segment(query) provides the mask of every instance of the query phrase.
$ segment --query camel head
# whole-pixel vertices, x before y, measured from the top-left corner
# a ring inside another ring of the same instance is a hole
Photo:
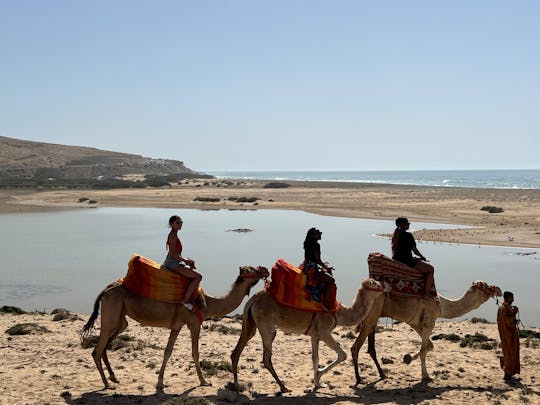
[[[500,288],[498,286],[492,285],[488,285],[486,282],[478,280],[473,282],[471,287],[470,287],[468,292],[473,292],[476,290],[481,292],[486,296],[486,300],[489,298],[494,297],[498,297],[502,296],[502,292]]]
[[[376,280],[371,278],[367,278],[362,281],[362,288],[366,290],[374,291],[379,292],[390,292],[391,290],[391,285],[387,282],[386,281],[380,282]]]
[[[264,279],[268,278],[270,274],[267,268],[260,266],[255,267],[253,266],[239,266],[239,275],[235,282],[235,286],[247,280],[249,283],[249,287],[247,291],[246,295],[249,295],[251,289],[260,279],[264,278]]]

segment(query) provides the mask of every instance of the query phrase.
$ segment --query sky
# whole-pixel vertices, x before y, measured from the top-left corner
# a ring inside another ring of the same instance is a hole
[[[94,0],[90,1],[22,0],[0,0],[0,135],[19,139],[82,146],[183,161],[189,168],[200,171],[241,170],[400,170],[423,169],[539,169],[540,163],[540,1],[457,0],[393,1],[202,0],[184,1]]]

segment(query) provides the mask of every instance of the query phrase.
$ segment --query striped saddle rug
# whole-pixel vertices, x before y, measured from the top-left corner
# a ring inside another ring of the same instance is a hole
[[[190,280],[177,273],[166,270],[161,264],[134,253],[131,257],[128,263],[128,271],[126,275],[122,280],[122,284],[133,293],[156,300],[171,303],[180,303],[183,299]],[[198,293],[201,293],[201,288]]]
[[[278,259],[272,268],[271,277],[271,281],[267,283],[266,288],[268,293],[279,303],[288,307],[304,311],[313,312],[323,312],[324,310],[319,302],[311,300],[306,287],[307,277],[301,269],[289,263],[283,259]],[[326,293],[326,298],[325,302],[329,311],[334,312],[338,310],[340,305],[336,300],[336,289],[335,284]]]
[[[390,294],[408,297],[423,297],[425,285],[425,282],[423,273],[402,263],[396,261],[388,257],[381,253],[370,253],[368,257],[369,277],[373,278],[378,281],[386,281],[391,285],[392,289]],[[430,294],[436,298],[437,293],[434,285]]]

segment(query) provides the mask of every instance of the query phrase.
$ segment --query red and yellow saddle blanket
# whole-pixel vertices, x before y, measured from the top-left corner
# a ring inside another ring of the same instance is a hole
[[[172,303],[180,303],[183,299],[189,283],[188,279],[177,273],[167,270],[158,263],[154,261],[141,256],[133,254],[128,263],[128,271],[126,275],[122,280],[122,284],[133,293],[139,295],[160,301]],[[201,288],[198,292],[201,293]]]
[[[306,288],[307,276],[303,273],[301,269],[289,263],[283,259],[278,259],[272,268],[271,278],[271,282],[267,283],[266,288],[269,294],[280,304],[296,309],[311,312],[323,312],[324,310],[319,302],[311,300],[308,292]],[[326,303],[329,311],[334,312],[338,310],[340,305],[336,300],[336,287],[334,283],[326,292]],[[333,304],[329,308],[328,304],[329,302]]]
[[[394,260],[381,253],[370,253],[368,257],[369,277],[373,278],[378,281],[386,281],[391,285],[392,289],[389,294],[412,297],[422,297],[424,294],[425,282],[423,273],[414,268]],[[438,295],[434,286],[431,293],[434,296]]]

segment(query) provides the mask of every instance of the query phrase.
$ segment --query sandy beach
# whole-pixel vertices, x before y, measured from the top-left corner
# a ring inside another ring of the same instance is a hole
[[[519,380],[505,384],[498,360],[500,348],[485,349],[460,346],[459,342],[434,340],[435,349],[428,355],[428,369],[434,381],[422,383],[419,361],[406,365],[401,360],[404,354],[417,350],[421,339],[407,324],[383,324],[377,336],[378,355],[389,378],[381,381],[364,347],[360,353],[361,372],[365,383],[354,387],[354,372],[349,358],[322,378],[326,386],[310,394],[312,374],[309,337],[302,335],[286,335],[279,331],[274,344],[273,360],[277,372],[292,391],[281,396],[271,375],[262,365],[262,345],[258,334],[250,341],[240,360],[239,379],[247,388],[239,395],[225,389],[226,384],[232,380],[232,374],[227,370],[231,352],[237,341],[242,321],[233,318],[205,321],[201,335],[200,352],[205,376],[213,386],[200,387],[191,359],[189,334],[186,328],[181,331],[165,374],[166,387],[163,392],[156,392],[155,385],[168,335],[168,330],[141,326],[132,320],[123,335],[123,344],[109,352],[109,358],[120,382],[114,389],[104,390],[91,355],[92,348],[82,349],[78,336],[88,316],[79,314],[70,319],[55,321],[52,314],[27,314],[23,315],[0,315],[0,353],[2,360],[0,367],[0,404],[188,404],[225,403],[342,405],[356,403],[399,404],[444,404],[483,403],[492,404],[540,403],[540,383],[537,376],[540,363],[540,339],[521,339],[521,375]],[[498,332],[495,324],[469,322],[438,322],[433,335],[454,333],[462,337],[479,333],[495,340],[494,346],[498,346]],[[20,323],[32,323],[43,328],[42,332],[10,336],[4,331]],[[334,337],[348,353],[355,334],[349,329],[339,327],[334,330]],[[320,353],[321,365],[333,360],[334,354],[322,343]]]
[[[58,190],[34,191],[0,190],[0,212],[23,212],[40,210],[106,207],[143,207],[217,209],[279,209],[298,210],[325,215],[347,217],[385,219],[393,220],[398,216],[407,216],[411,222],[425,222],[464,225],[464,228],[449,230],[416,230],[416,239],[442,242],[540,248],[540,189],[494,189],[435,187],[333,182],[288,182],[289,188],[265,188],[266,181],[220,180],[191,180],[166,188],[99,190]],[[501,208],[503,212],[491,213],[481,208],[494,207]],[[241,202],[243,197],[255,200],[251,202]]]

